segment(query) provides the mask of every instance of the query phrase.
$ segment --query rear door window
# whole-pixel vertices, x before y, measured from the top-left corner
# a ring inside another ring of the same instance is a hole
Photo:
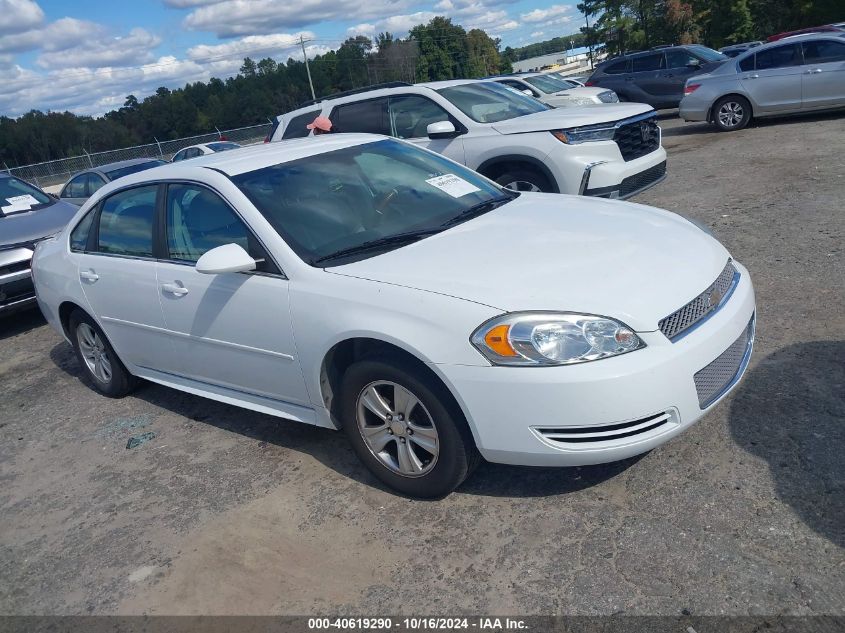
[[[633,72],[657,71],[663,67],[663,53],[646,55],[633,58]]]
[[[340,105],[335,107],[330,118],[334,127],[339,132],[351,132],[390,135],[390,127],[387,110],[388,98],[380,98]]]
[[[788,44],[790,45],[781,46],[756,53],[756,70],[763,70],[794,66],[801,64],[801,51],[799,45],[795,44]]]
[[[685,68],[689,66],[698,64],[701,60],[696,56],[682,49],[674,49],[666,52],[666,64],[667,68]]]
[[[156,204],[157,185],[147,185],[119,192],[105,199],[101,209],[98,227],[98,252],[133,257],[153,257],[153,228]]]
[[[845,42],[841,42],[829,40],[818,40],[803,43],[803,48],[804,62],[808,64],[818,64],[845,61]]]
[[[282,139],[305,138],[311,131],[305,126],[312,122],[320,113],[320,109],[316,109],[296,116],[290,120],[283,133]]]

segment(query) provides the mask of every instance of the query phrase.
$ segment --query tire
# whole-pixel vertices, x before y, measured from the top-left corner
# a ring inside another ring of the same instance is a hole
[[[517,169],[513,170],[509,170],[494,179],[496,183],[516,191],[553,192],[553,188],[546,177],[538,171],[529,169]]]
[[[719,99],[713,106],[712,113],[712,119],[718,130],[723,131],[735,131],[745,128],[751,120],[752,112],[751,105],[745,97],[730,95]]]
[[[137,379],[129,373],[118,357],[102,330],[90,316],[81,310],[75,310],[70,316],[68,322],[68,333],[82,371],[97,391],[108,397],[119,398],[129,394],[137,385]]]
[[[436,379],[422,372],[400,356],[385,355],[361,360],[349,366],[343,377],[340,398],[340,417],[343,428],[359,458],[380,481],[400,493],[417,498],[443,498],[460,485],[481,459],[465,421],[443,385]]]

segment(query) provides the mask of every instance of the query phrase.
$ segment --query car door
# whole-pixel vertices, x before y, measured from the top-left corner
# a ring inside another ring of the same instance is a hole
[[[646,102],[653,105],[663,105],[667,100],[665,89],[661,75],[664,68],[664,57],[663,52],[636,56],[632,57],[632,82],[644,94]],[[634,95],[633,100],[639,100]]]
[[[802,70],[802,109],[812,109],[845,106],[845,41],[829,39],[819,39],[802,42],[804,63]]]
[[[683,97],[685,84],[687,79],[702,72],[701,68],[702,62],[698,57],[683,49],[672,49],[665,52],[665,67],[660,73],[661,81],[656,92],[666,97],[669,102],[677,105]]]
[[[755,104],[755,113],[770,113],[794,111],[801,109],[802,89],[801,45],[792,43],[775,47],[755,53],[755,70],[741,72],[739,76],[748,95]]]
[[[132,364],[155,369],[167,342],[164,332],[164,320],[159,301],[156,279],[156,263],[153,243],[158,185],[145,185],[122,190],[107,197],[96,207],[85,250],[74,255],[81,287],[94,316],[98,321],[121,359]]]
[[[63,188],[60,193],[60,198],[65,201],[80,207],[88,198],[87,190],[88,174],[84,173],[76,176],[69,181]]]
[[[199,381],[296,404],[308,405],[308,397],[293,338],[289,305],[289,283],[254,235],[236,213],[218,193],[198,184],[170,183],[167,188],[164,210],[164,255],[157,267],[158,292],[174,356],[173,372]],[[206,274],[198,273],[194,265],[201,255],[213,248],[232,243],[239,244],[260,262],[256,271],[246,273]]]
[[[465,163],[465,155],[463,141],[459,133],[462,127],[460,123],[452,117],[438,104],[426,97],[416,94],[406,94],[389,97],[389,115],[391,127],[391,135],[411,142],[420,146],[442,154],[460,163]],[[455,127],[456,133],[453,138],[430,139],[427,130],[428,125],[439,121],[450,121]]]

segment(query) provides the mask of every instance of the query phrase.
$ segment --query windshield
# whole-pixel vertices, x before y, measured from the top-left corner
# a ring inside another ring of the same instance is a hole
[[[238,144],[233,142],[212,142],[207,144],[207,145],[212,151],[217,152],[235,149],[242,147]]]
[[[151,161],[132,165],[105,172],[107,177],[112,181],[125,176],[155,167],[166,164],[163,160],[152,160]]]
[[[346,254],[351,249],[416,232],[434,233],[448,229],[447,224],[491,202],[509,200],[517,194],[504,190],[472,171],[439,156],[395,140],[383,140],[310,156],[234,176],[232,180],[245,194],[300,258],[312,265],[331,266],[369,257],[404,245],[398,240],[378,249]]]
[[[512,88],[507,87],[495,82],[477,82],[442,88],[437,91],[476,122],[485,123],[492,123],[544,111],[552,108]]]
[[[687,47],[693,52],[704,59],[707,62],[725,61],[729,58],[726,55],[707,47],[700,45],[691,45]]]
[[[572,86],[566,82],[553,76],[545,75],[536,75],[538,76],[526,77],[523,78],[526,82],[545,93],[549,94],[570,89]]]
[[[15,177],[0,177],[0,217],[14,213],[28,211],[50,205],[55,201],[39,189]]]

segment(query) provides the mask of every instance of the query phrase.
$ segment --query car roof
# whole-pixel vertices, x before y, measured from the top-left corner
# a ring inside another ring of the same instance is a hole
[[[428,88],[436,90],[443,88],[473,83],[477,83],[482,80],[472,79],[455,79],[453,80],[445,80],[441,81],[425,82],[414,84],[415,86]]]
[[[330,134],[259,144],[228,151],[204,155],[187,161],[167,164],[121,178],[120,183],[139,183],[185,177],[187,169],[198,175],[207,169],[221,172],[228,176],[233,176],[267,167],[358,145],[390,139],[389,137],[372,134],[346,133],[348,134]]]

